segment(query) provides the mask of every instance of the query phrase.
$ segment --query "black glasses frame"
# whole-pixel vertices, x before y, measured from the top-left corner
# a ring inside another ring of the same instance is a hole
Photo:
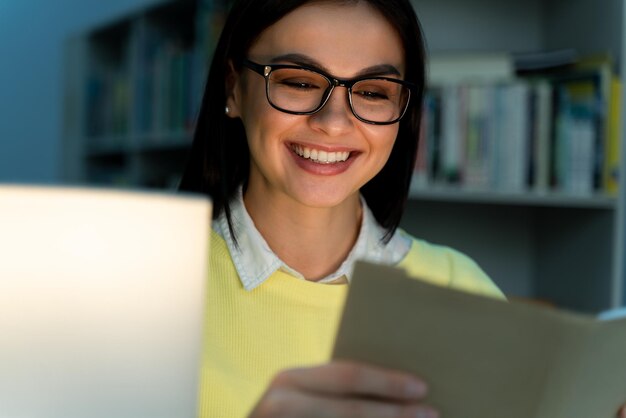
[[[264,77],[266,88],[266,97],[270,105],[274,108],[285,113],[297,115],[311,115],[316,113],[322,109],[328,101],[335,87],[346,87],[348,94],[348,100],[352,114],[359,120],[365,123],[376,125],[389,125],[398,122],[405,114],[410,102],[412,90],[417,87],[415,84],[407,81],[386,77],[367,76],[350,79],[341,79],[335,78],[319,70],[297,65],[283,64],[260,64],[244,58],[242,64],[256,73]],[[320,103],[314,110],[303,112],[293,111],[282,108],[274,104],[270,98],[270,76],[273,71],[280,69],[298,69],[308,71],[321,76],[327,80],[329,84],[329,88],[325,91]],[[354,110],[352,98],[352,88],[355,84],[365,80],[384,80],[403,85],[408,88],[408,97],[405,105],[398,117],[390,121],[381,122],[371,121],[360,117]]]

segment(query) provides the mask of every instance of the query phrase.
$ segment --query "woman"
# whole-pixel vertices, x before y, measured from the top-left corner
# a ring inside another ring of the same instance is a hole
[[[397,228],[406,200],[416,154],[424,80],[424,46],[419,24],[409,0],[241,0],[234,4],[217,47],[209,75],[190,160],[180,188],[209,194],[213,198],[215,217],[213,225],[206,337],[201,393],[201,417],[349,417],[436,417],[438,412],[425,404],[426,386],[419,378],[396,371],[345,362],[328,362],[352,266],[357,258],[399,266],[428,281],[500,298],[502,294],[472,261],[455,251],[416,240]]]

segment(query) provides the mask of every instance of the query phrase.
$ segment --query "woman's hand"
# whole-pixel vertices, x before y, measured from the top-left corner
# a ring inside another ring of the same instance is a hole
[[[620,409],[617,416],[619,418],[626,418],[626,404],[624,404]]]
[[[427,391],[425,383],[415,377],[404,372],[385,369],[364,364],[344,361],[334,361],[321,366],[309,368],[285,370],[275,377],[251,414],[249,418],[261,418],[265,417],[278,418],[282,417],[297,418],[313,417],[318,418],[347,418],[351,417],[368,418],[436,418],[440,415],[432,408],[422,403]]]

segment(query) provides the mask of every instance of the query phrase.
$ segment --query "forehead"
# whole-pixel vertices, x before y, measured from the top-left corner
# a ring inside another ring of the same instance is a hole
[[[395,66],[403,73],[405,65],[404,51],[401,39],[397,31],[381,13],[366,2],[360,2],[348,4],[336,4],[328,2],[312,2],[299,7],[262,32],[252,45],[249,52],[249,57],[265,62],[277,56],[295,53],[308,56],[318,62],[334,75],[340,77],[350,77],[362,69],[377,65],[388,64]]]

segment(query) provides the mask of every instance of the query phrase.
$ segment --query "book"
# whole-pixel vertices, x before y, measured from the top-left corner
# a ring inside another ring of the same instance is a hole
[[[443,181],[451,183],[458,183],[462,176],[462,168],[466,131],[466,95],[467,89],[463,86],[456,86],[450,85],[442,89],[441,123],[440,156],[440,176]]]
[[[483,85],[472,85],[468,87],[466,145],[464,179],[464,186],[470,189],[488,189],[491,185],[490,160],[493,147],[493,143],[496,139],[493,127],[493,102],[492,98],[494,89],[492,85],[487,84]]]
[[[430,104],[428,95],[425,95],[424,100],[424,105],[421,117],[420,131],[419,136],[417,153],[412,181],[414,183],[422,187],[426,185],[428,181],[428,169],[429,157],[428,159],[429,149],[428,145],[429,139],[429,131],[431,124],[432,113],[429,109]]]
[[[598,142],[604,154],[597,156],[596,167],[596,187],[611,195],[616,195],[618,190],[621,134],[622,125],[621,106],[622,88],[620,79],[615,74],[615,65],[613,57],[608,53],[601,53],[588,56],[580,60],[576,67],[581,72],[593,72],[597,79],[598,100],[597,105],[597,110],[599,114],[600,124],[598,128],[599,133]]]
[[[537,80],[532,83],[532,127],[532,157],[531,162],[532,168],[531,179],[531,183],[535,191],[542,192],[548,191],[550,182],[550,166],[552,146],[552,133],[553,93],[551,84],[545,79]]]
[[[622,93],[623,85],[620,79],[614,76],[611,82],[611,95],[608,114],[607,139],[605,154],[605,161],[603,177],[603,188],[609,194],[614,196],[618,194],[619,185],[621,154],[621,141],[623,128],[622,115]]]
[[[497,170],[494,177],[496,189],[509,192],[521,192],[527,190],[527,174],[529,162],[530,124],[530,113],[529,109],[530,89],[528,83],[519,81],[498,88],[497,111],[495,116],[497,121],[497,147],[495,157],[497,161]]]
[[[602,77],[597,71],[570,73],[554,81],[556,92],[555,142],[554,162],[553,166],[554,172],[553,183],[554,187],[561,191],[573,194],[589,195],[601,187],[601,181],[604,157],[605,133],[605,97],[602,86]]]
[[[593,316],[519,302],[509,302],[483,297],[409,278],[403,270],[359,261],[355,268],[334,348],[333,358],[354,360],[413,373],[427,381],[430,390],[426,402],[438,409],[443,417],[484,418],[613,418],[626,397],[626,318],[601,321]]]
[[[426,91],[424,101],[422,123],[420,141],[413,181],[420,187],[425,187],[440,177],[439,171],[440,155],[440,151],[441,107],[442,102],[440,89],[433,88]]]
[[[471,82],[504,82],[512,80],[515,75],[514,64],[511,54],[504,52],[464,52],[454,53],[451,52],[447,53],[434,53],[429,56],[427,74],[428,84],[431,86],[438,86]]]

